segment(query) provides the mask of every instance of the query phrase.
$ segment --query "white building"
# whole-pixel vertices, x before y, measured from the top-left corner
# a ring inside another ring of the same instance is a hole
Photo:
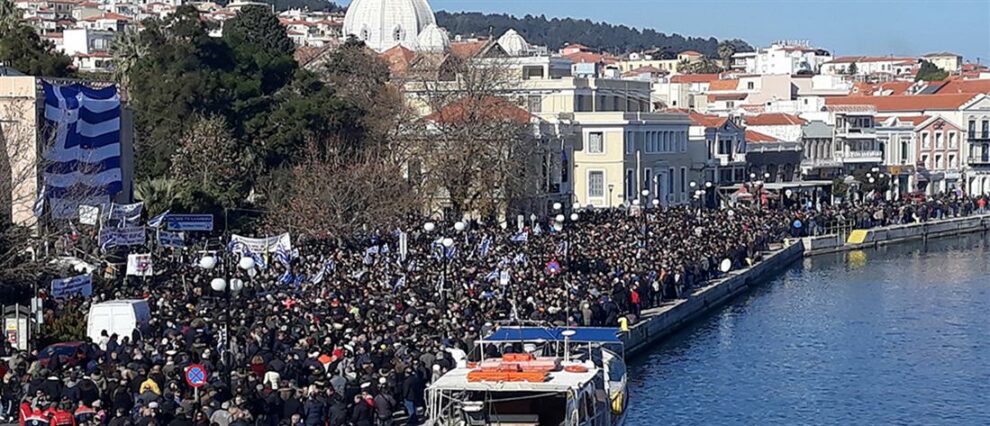
[[[910,75],[913,69],[917,66],[918,62],[917,58],[885,56],[878,57],[874,56],[847,56],[836,58],[829,62],[823,64],[821,68],[821,74],[830,75],[837,75],[854,74],[858,76],[885,75],[893,76],[893,77]],[[849,71],[854,68],[855,74]]]
[[[802,73],[817,73],[822,64],[831,60],[832,56],[829,52],[823,49],[811,47],[807,41],[780,41],[772,43],[770,47],[758,49],[754,52],[744,52],[733,55],[733,68],[752,74],[783,74],[792,75]]]
[[[353,0],[349,6],[344,20],[343,31],[344,37],[353,36],[365,42],[367,46],[379,52],[383,52],[397,45],[401,45],[412,50],[418,50],[420,33],[430,25],[436,25],[434,14],[426,0]]]

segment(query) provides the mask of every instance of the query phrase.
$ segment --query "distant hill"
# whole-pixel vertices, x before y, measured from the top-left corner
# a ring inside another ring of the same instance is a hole
[[[678,34],[666,34],[650,29],[641,30],[623,25],[619,25],[567,18],[562,19],[528,15],[521,18],[504,14],[485,14],[474,12],[463,12],[451,13],[439,10],[436,14],[438,25],[447,29],[451,34],[472,35],[500,35],[510,28],[517,30],[530,44],[543,45],[555,50],[569,43],[579,43],[599,50],[618,54],[656,49],[664,52],[675,53],[687,50],[694,50],[711,57],[717,57],[718,40],[714,38],[685,37]],[[746,42],[737,39],[731,41],[736,47],[736,51],[749,51],[753,48]]]
[[[325,0],[259,0],[259,1],[273,5],[278,13],[279,12],[291,9],[307,9],[311,11],[321,11],[330,12],[343,11],[347,9],[331,1]]]

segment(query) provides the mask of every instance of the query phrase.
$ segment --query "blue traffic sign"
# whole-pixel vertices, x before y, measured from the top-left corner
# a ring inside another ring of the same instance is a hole
[[[208,376],[205,367],[199,364],[192,364],[185,369],[185,378],[188,385],[194,388],[203,387],[207,382],[207,378]]]

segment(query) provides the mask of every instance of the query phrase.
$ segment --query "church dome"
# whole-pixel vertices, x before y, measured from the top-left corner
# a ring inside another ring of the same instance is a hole
[[[418,38],[418,50],[426,52],[442,52],[448,49],[450,45],[450,40],[447,32],[434,24],[430,24],[423,29]]]
[[[400,44],[415,51],[418,43],[418,37],[422,30],[428,26],[436,23],[433,11],[426,0],[353,0],[347,10],[343,27],[344,37],[352,35],[365,42],[367,46],[377,51],[382,52]]]
[[[524,38],[513,29],[509,29],[498,39],[498,43],[510,56],[519,56],[525,54],[530,51],[530,46]]]

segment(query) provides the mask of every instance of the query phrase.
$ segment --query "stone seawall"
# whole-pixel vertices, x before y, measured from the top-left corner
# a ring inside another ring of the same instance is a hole
[[[676,331],[699,316],[708,313],[745,291],[752,285],[774,278],[778,271],[789,266],[802,257],[835,252],[861,249],[914,240],[944,237],[990,230],[990,215],[978,215],[962,218],[957,218],[903,225],[897,225],[869,230],[863,244],[846,244],[846,235],[829,235],[791,240],[781,249],[769,252],[761,262],[751,267],[737,271],[732,271],[725,277],[710,282],[705,286],[694,291],[689,298],[667,302],[662,306],[643,311],[643,320],[630,327],[629,332],[622,336],[628,357],[649,348],[657,341]]]
[[[643,311],[643,320],[632,326],[628,332],[622,336],[625,346],[627,356],[648,348],[658,340],[672,333],[700,315],[704,314],[721,305],[746,290],[751,285],[773,277],[777,271],[790,265],[802,256],[804,250],[801,241],[797,241],[781,249],[766,254],[764,260],[746,269],[731,272],[725,277],[712,281],[707,285],[692,292],[689,298],[667,302],[662,306]]]
[[[804,256],[810,256],[843,251],[856,250],[918,239],[936,238],[978,232],[986,232],[990,226],[990,215],[978,215],[968,217],[947,219],[902,225],[896,225],[868,230],[864,242],[860,244],[846,244],[846,235],[828,235],[816,237],[806,237],[801,239],[805,249]]]

